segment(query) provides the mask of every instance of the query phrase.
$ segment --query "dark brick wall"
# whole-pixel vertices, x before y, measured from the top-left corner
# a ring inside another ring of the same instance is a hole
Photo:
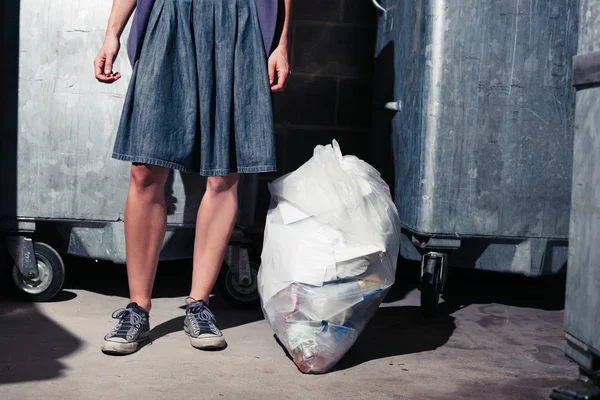
[[[369,0],[293,0],[290,56],[292,75],[286,91],[275,95],[274,102],[278,149],[278,174],[261,176],[256,225],[256,232],[262,231],[270,196],[266,184],[270,180],[294,170],[310,158],[316,145],[330,143],[334,138],[339,142],[344,153],[368,159],[369,133],[371,122],[371,78],[373,62],[375,31],[375,12]]]

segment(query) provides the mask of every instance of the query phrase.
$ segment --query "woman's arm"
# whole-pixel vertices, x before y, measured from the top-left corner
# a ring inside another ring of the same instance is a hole
[[[275,42],[278,48],[280,46],[288,47],[289,39],[289,30],[291,10],[291,0],[280,0],[280,11],[278,18],[278,28],[276,33]],[[281,7],[282,3],[283,7]]]
[[[121,78],[120,72],[113,72],[113,65],[120,49],[120,38],[124,29],[136,6],[137,0],[113,0],[113,4],[107,27],[104,43],[94,62],[95,76],[100,82],[107,83],[112,83]]]
[[[278,18],[281,22],[279,23],[280,27],[275,38],[276,47],[275,49],[269,58],[269,77],[272,91],[282,91],[287,84],[291,72],[290,69],[288,59],[289,35],[289,30],[291,10],[291,4],[292,0],[280,0],[283,5],[280,9],[280,17]],[[277,74],[277,82],[275,82],[275,74]]]

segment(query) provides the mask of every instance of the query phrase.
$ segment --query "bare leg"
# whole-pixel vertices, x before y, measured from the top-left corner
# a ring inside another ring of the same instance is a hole
[[[164,189],[170,170],[162,167],[148,165],[134,164],[131,170],[130,186],[125,208],[125,223],[126,257],[130,294],[130,300],[150,312],[152,290],[156,274],[160,251],[166,232],[166,203]]]
[[[190,297],[199,300],[203,300],[208,303],[210,294],[217,279],[231,235],[235,225],[238,206],[238,195],[237,190],[239,179],[239,174],[232,174],[226,177],[208,177],[207,189],[200,206],[197,220],[194,253],[192,286]]]

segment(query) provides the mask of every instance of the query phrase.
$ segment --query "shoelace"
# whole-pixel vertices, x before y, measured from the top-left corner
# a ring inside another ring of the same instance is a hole
[[[190,297],[186,300],[191,300],[191,302],[187,304],[187,309],[192,316],[191,320],[193,331],[194,329],[195,334],[200,334],[200,324],[203,323],[213,332],[215,331],[213,327],[216,320],[214,314],[209,310],[203,302],[197,301]]]
[[[127,334],[133,325],[135,334],[141,328],[141,324],[143,320],[142,316],[135,312],[132,309],[124,308],[116,310],[112,315],[112,318],[119,319],[116,327],[112,330],[112,335],[121,335],[119,334],[127,335],[127,339],[133,339],[133,335]]]

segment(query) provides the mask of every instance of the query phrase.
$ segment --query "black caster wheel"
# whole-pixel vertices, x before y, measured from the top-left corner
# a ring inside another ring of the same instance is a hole
[[[38,277],[30,279],[22,275],[17,265],[13,265],[12,272],[12,279],[21,296],[26,300],[34,302],[42,302],[50,300],[60,292],[64,283],[65,277],[65,268],[61,257],[53,248],[43,243],[34,243],[34,252],[38,269]]]
[[[436,315],[438,307],[440,295],[442,291],[445,278],[445,274],[444,255],[433,255],[431,254],[424,257],[422,265],[421,290],[421,305],[423,316],[426,318],[432,318]]]
[[[251,278],[249,283],[244,285],[239,283],[237,277],[227,265],[222,267],[218,283],[219,293],[226,303],[235,308],[248,309],[260,307],[260,297],[258,291],[258,274],[259,266],[251,260],[250,265],[250,274]]]

